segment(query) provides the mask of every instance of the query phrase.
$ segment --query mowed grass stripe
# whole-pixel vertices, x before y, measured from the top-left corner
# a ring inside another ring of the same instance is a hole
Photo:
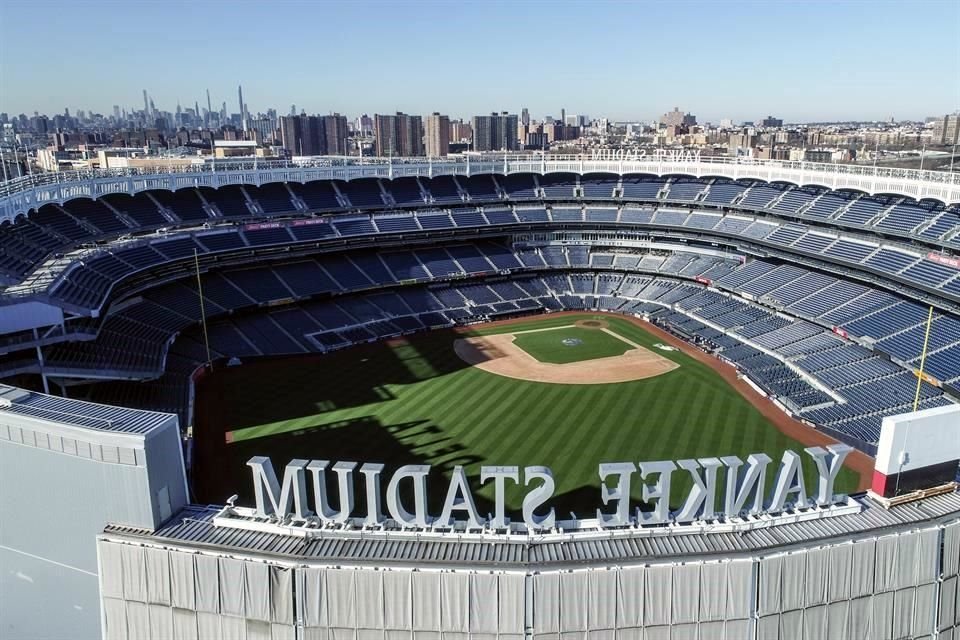
[[[656,378],[611,385],[556,385],[513,380],[468,367],[453,353],[453,340],[463,336],[443,330],[409,337],[407,345],[367,345],[300,362],[291,359],[259,365],[255,362],[224,370],[225,405],[219,413],[222,429],[234,424],[256,439],[227,447],[227,469],[215,471],[231,475],[235,489],[249,490],[249,472],[244,463],[250,455],[271,455],[271,446],[285,453],[274,455],[274,466],[280,470],[290,457],[357,460],[358,452],[389,467],[421,462],[437,465],[474,455],[480,462],[467,468],[471,476],[479,473],[479,464],[528,466],[542,463],[553,468],[559,494],[582,488],[584,516],[591,515],[599,500],[599,462],[657,460],[734,455],[744,458],[750,453],[763,450],[775,460],[768,473],[771,477],[784,447],[800,451],[802,446],[779,433],[766,419],[710,368],[680,352],[656,352],[680,364],[680,368]],[[593,315],[538,318],[522,325],[478,328],[473,334],[499,333],[553,326],[567,326]],[[611,319],[611,331],[649,349],[658,339],[626,321]],[[840,490],[853,490],[854,474],[844,469],[838,484]],[[327,436],[311,439],[315,426],[340,425]],[[523,489],[508,493],[509,507],[518,509]],[[674,495],[685,482],[684,473],[676,474]],[[372,437],[378,423],[386,430],[382,437]],[[395,426],[420,423],[422,427],[403,430]],[[485,497],[493,496],[491,484],[480,490]],[[633,496],[639,498],[639,479],[634,479]],[[338,455],[339,448],[352,452],[353,459]],[[202,496],[202,500],[221,500],[228,496]],[[391,438],[399,445],[381,448]]]

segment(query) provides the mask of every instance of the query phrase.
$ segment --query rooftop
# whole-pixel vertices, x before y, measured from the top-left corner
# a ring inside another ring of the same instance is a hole
[[[118,407],[47,395],[0,384],[0,417],[6,414],[18,415],[68,426],[103,431],[144,435],[168,423],[175,415],[169,414]]]
[[[732,532],[727,528],[720,528],[715,532],[707,526],[686,534],[677,527],[638,531],[633,535],[619,535],[613,530],[608,536],[592,532],[585,536],[565,536],[557,540],[522,536],[511,542],[452,534],[446,537],[393,536],[375,531],[331,532],[319,537],[310,538],[214,525],[214,520],[224,512],[224,507],[191,505],[178,513],[155,533],[109,524],[104,534],[134,537],[159,543],[183,546],[321,562],[377,565],[384,562],[422,566],[430,565],[513,566],[518,568],[530,565],[603,565],[626,562],[662,561],[674,557],[726,557],[742,553],[754,554],[769,550],[781,551],[793,545],[811,546],[823,541],[851,536],[878,535],[960,518],[960,490],[886,509],[863,493],[851,498],[862,507],[859,511],[834,517],[793,522]]]

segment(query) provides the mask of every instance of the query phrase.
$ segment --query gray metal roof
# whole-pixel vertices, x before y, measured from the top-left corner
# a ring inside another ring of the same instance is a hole
[[[279,557],[289,561],[306,561],[353,564],[382,564],[500,566],[595,565],[655,561],[698,556],[723,556],[778,551],[797,545],[808,547],[849,537],[864,537],[960,518],[960,490],[950,493],[886,509],[864,495],[857,498],[865,507],[860,513],[792,523],[734,533],[727,532],[678,534],[665,529],[663,535],[644,535],[557,541],[497,541],[394,538],[372,535],[368,538],[348,537],[332,532],[322,538],[306,539],[286,535],[214,526],[213,519],[223,507],[194,505],[185,508],[155,533],[118,526],[108,526],[104,533],[137,537],[155,543]]]
[[[118,407],[47,395],[0,384],[0,416],[4,413],[30,417],[49,422],[95,430],[143,435],[165,424],[175,416],[170,414]]]

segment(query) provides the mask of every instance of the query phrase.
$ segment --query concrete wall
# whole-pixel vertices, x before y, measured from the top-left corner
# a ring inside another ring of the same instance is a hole
[[[170,454],[170,447],[178,447],[176,418],[153,437],[160,451],[168,456],[164,464],[152,464],[150,476],[146,466],[150,445],[144,448],[144,436],[66,427],[0,413],[0,604],[0,638],[97,638],[101,635],[96,537],[109,521],[152,530],[160,524],[161,506],[156,499],[161,486],[169,486],[167,512],[179,509],[186,501],[182,464],[177,450]]]

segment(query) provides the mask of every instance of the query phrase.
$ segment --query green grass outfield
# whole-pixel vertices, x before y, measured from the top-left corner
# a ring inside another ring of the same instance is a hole
[[[560,328],[553,328],[517,334],[514,339],[514,344],[542,363],[564,364],[621,355],[627,351],[632,350],[633,346],[606,332],[596,329],[583,328],[574,326],[567,326]],[[564,345],[564,340],[577,340],[577,344]]]
[[[253,454],[270,456],[279,475],[290,458],[385,462],[389,469],[404,464],[434,464],[429,498],[437,511],[446,491],[446,469],[464,463],[472,480],[478,481],[480,464],[551,466],[557,483],[553,503],[563,518],[572,510],[589,517],[600,504],[598,462],[671,460],[765,452],[775,459],[767,474],[770,483],[783,449],[802,451],[803,446],[782,434],[710,368],[678,351],[656,351],[681,366],[661,376],[630,382],[601,385],[560,385],[513,380],[467,366],[453,351],[453,341],[463,336],[447,329],[410,336],[401,344],[368,344],[325,355],[258,361],[220,370],[200,383],[197,395],[197,461],[195,481],[199,501],[219,502],[239,492],[242,504],[252,504],[251,477],[245,463]],[[507,326],[477,326],[474,335],[510,332],[569,325],[591,315],[538,318]],[[657,339],[629,321],[605,316],[613,332],[650,349]],[[690,489],[685,472],[674,474],[673,505]],[[845,467],[840,473],[837,490],[854,491],[857,475]],[[489,510],[493,486],[474,487],[479,508]],[[507,490],[508,508],[519,509],[524,490]],[[813,490],[814,465],[806,462],[808,491]],[[635,475],[632,496],[640,500],[640,481]],[[224,433],[231,432],[233,443],[224,445]],[[358,499],[363,493],[358,477]]]

